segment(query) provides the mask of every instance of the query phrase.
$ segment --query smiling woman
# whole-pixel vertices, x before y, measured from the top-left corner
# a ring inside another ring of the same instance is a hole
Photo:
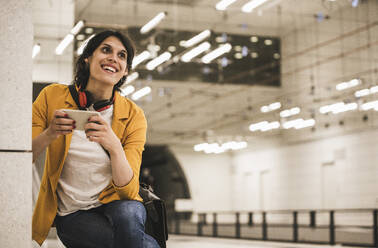
[[[119,32],[105,31],[94,36],[88,43],[76,64],[74,83],[70,86],[53,84],[43,89],[33,105],[33,161],[47,147],[45,168],[38,199],[33,216],[33,239],[42,245],[51,226],[56,225],[58,235],[66,247],[159,247],[156,241],[144,231],[146,212],[139,194],[139,176],[141,160],[145,142],[147,125],[143,111],[136,104],[120,95],[118,89],[124,83],[131,68],[134,52],[134,48],[130,40]],[[89,118],[84,131],[76,130],[75,121],[67,116],[63,109],[97,110],[100,114]]]

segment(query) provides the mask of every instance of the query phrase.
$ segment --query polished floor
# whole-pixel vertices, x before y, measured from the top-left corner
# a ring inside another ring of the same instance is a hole
[[[167,248],[237,248],[300,248],[316,248],[314,247],[328,248],[343,247],[338,245],[334,246],[318,245],[296,244],[290,243],[268,242],[257,241],[239,240],[231,239],[215,238],[201,237],[178,235],[170,235],[167,245]],[[58,240],[53,239],[49,239],[43,244],[42,248],[65,248]],[[34,243],[33,247],[37,247]],[[352,248],[350,245],[348,248]]]

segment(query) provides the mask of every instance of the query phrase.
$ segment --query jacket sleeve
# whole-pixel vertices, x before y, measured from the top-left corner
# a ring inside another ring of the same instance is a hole
[[[34,102],[32,106],[32,139],[33,139],[42,133],[47,127],[47,98],[46,93],[47,89],[45,87],[40,93],[36,100]]]
[[[121,140],[126,157],[133,171],[133,177],[130,182],[126,185],[121,187],[117,187],[113,181],[113,186],[117,193],[121,199],[140,199],[139,195],[139,179],[140,169],[142,158],[142,154],[146,140],[146,136],[147,124],[146,119],[142,110],[138,108],[138,110],[133,115],[129,117],[130,119],[126,127],[126,131],[124,136],[122,140]]]

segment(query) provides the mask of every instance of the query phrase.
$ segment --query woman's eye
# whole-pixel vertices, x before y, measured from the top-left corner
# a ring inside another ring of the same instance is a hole
[[[103,46],[102,51],[106,53],[110,51],[110,48],[108,47],[104,47]]]
[[[126,58],[126,54],[124,53],[120,53],[119,56],[120,58],[125,59]]]

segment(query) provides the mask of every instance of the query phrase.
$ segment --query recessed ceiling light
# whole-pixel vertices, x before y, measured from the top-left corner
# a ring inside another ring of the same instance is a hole
[[[94,28],[88,28],[90,27],[86,28],[85,29],[85,33],[88,34],[92,34],[94,30],[92,29]]]
[[[257,58],[258,57],[258,53],[256,52],[252,52],[251,55],[252,58]]]
[[[280,58],[280,54],[278,53],[274,53],[273,57],[275,58],[273,59],[279,59]]]
[[[242,47],[240,45],[236,45],[235,47],[234,45],[234,50],[238,52],[241,52],[242,51]]]
[[[175,52],[176,51],[176,47],[174,46],[169,46],[168,49],[168,51],[173,52]]]
[[[267,39],[264,41],[265,46],[266,45],[272,45],[273,42],[271,41],[273,40]]]
[[[76,36],[76,40],[77,40],[81,41],[85,39],[85,35],[83,34],[79,34]]]
[[[251,36],[250,39],[250,41],[254,43],[258,42],[258,37],[256,36]]]
[[[226,41],[225,40],[224,37],[221,36],[217,36],[215,39],[217,43],[221,43]]]
[[[240,52],[236,53],[235,53],[234,57],[237,59],[241,59],[243,57],[242,53],[238,53]]]

